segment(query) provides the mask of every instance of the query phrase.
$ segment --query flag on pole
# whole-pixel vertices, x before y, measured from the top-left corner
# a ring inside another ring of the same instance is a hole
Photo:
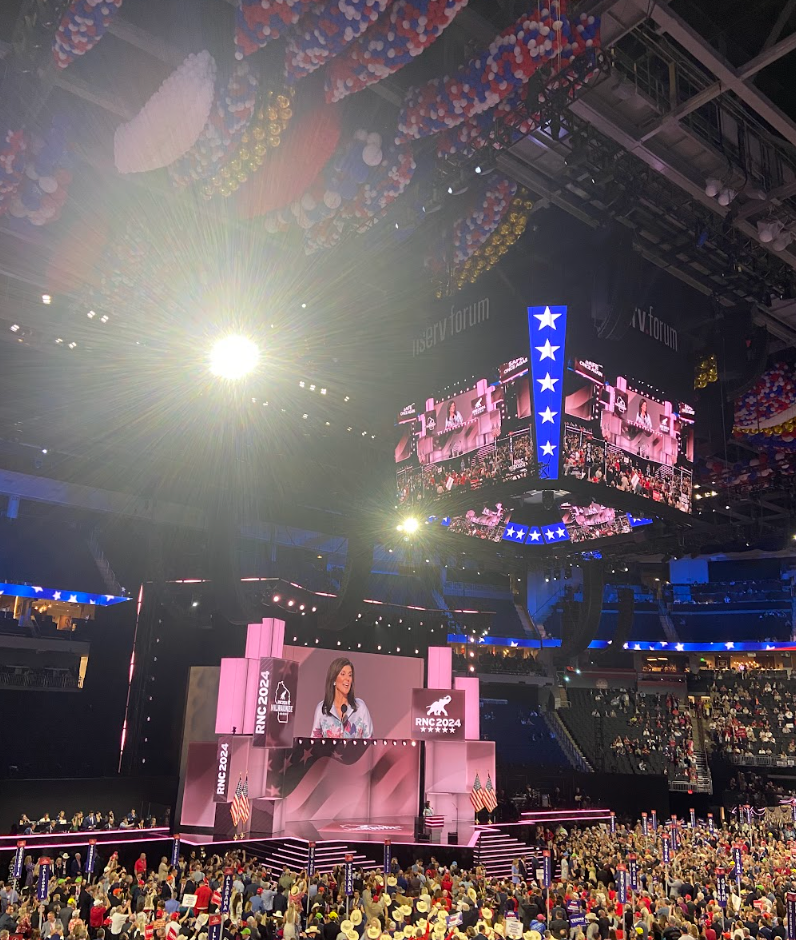
[[[248,773],[244,779],[240,813],[241,822],[245,823],[249,820],[251,813],[251,804],[249,798]]]
[[[483,789],[481,785],[479,773],[476,773],[475,780],[470,795],[470,801],[476,813],[480,811],[484,807],[483,796]]]
[[[483,805],[490,813],[494,811],[497,806],[497,801],[490,774],[488,773],[483,799]]]
[[[240,775],[230,809],[233,824],[235,827],[249,819],[250,812],[250,807],[248,797],[248,779],[247,777],[245,783]]]

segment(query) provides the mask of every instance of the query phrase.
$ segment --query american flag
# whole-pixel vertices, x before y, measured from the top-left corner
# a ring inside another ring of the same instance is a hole
[[[234,797],[231,804],[230,811],[233,825],[237,827],[240,823],[244,823],[250,818],[250,806],[248,786],[248,775],[245,782],[239,777]]]
[[[483,794],[483,789],[480,782],[480,777],[478,773],[476,773],[475,780],[470,795],[470,801],[476,813],[484,807]]]
[[[491,774],[488,774],[484,794],[482,799],[483,805],[490,813],[494,811],[497,806],[497,801],[491,778]]]

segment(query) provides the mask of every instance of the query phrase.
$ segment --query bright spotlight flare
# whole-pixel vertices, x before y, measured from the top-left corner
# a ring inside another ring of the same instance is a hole
[[[239,335],[229,335],[217,341],[212,348],[210,354],[210,372],[217,377],[232,380],[237,380],[251,373],[257,366],[259,359],[259,350],[256,344],[249,338]]]
[[[405,519],[403,523],[397,526],[397,530],[403,532],[408,535],[415,533],[418,529],[420,524],[416,518],[410,517]]]

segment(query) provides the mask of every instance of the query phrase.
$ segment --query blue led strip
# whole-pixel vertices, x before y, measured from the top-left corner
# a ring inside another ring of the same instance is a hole
[[[523,544],[528,533],[528,526],[509,522],[506,526],[501,539],[508,541]]]
[[[740,652],[761,651],[796,651],[796,644],[790,641],[774,642],[744,641],[677,643],[658,641],[641,640],[624,643],[624,650],[633,652],[637,651],[658,653],[665,652],[703,652],[724,653],[728,651]],[[448,643],[467,643],[514,648],[560,648],[562,640],[558,638],[535,639],[488,636],[480,637],[470,636],[466,634],[447,634]],[[611,640],[592,640],[588,648],[594,650],[608,649],[611,645]]]
[[[543,545],[544,541],[541,528],[538,526],[531,526],[529,529],[528,537],[525,544],[532,545]]]
[[[554,480],[559,478],[563,400],[563,379],[565,359],[567,306],[536,306],[528,308],[530,355],[533,395],[534,430],[537,459],[543,469],[542,476],[546,479]]]
[[[0,595],[78,604],[85,605],[110,606],[129,601],[130,598],[105,594],[99,594],[77,591],[11,583],[0,582]]]
[[[556,543],[570,540],[568,529],[563,522],[542,526],[542,532],[546,543]]]

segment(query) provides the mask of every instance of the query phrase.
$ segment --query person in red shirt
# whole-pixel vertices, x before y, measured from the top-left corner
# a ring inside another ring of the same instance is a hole
[[[141,876],[145,876],[147,869],[147,864],[146,857],[145,853],[141,853],[139,857],[134,864],[134,868],[136,875]]]
[[[93,902],[89,916],[89,926],[95,931],[102,926],[108,909],[107,905],[102,899],[98,899]]]
[[[196,906],[194,910],[195,915],[208,912],[212,895],[212,891],[206,880],[197,887],[195,892],[197,899]]]

